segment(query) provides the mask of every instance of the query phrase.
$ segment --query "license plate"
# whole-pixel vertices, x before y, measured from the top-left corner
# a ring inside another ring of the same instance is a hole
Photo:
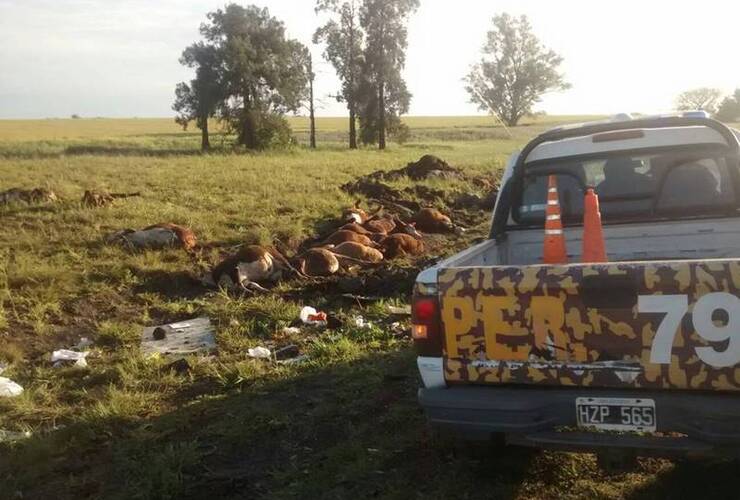
[[[656,432],[656,416],[654,400],[638,398],[601,398],[579,397],[576,400],[576,413],[578,426],[587,428],[604,430],[642,432]]]

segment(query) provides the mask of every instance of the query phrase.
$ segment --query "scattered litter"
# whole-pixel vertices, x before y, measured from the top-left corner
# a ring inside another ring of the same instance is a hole
[[[15,431],[11,431],[0,429],[0,443],[5,442],[14,442],[29,438],[32,436],[30,431],[19,432]]]
[[[203,317],[185,321],[145,328],[142,334],[141,349],[144,355],[149,356],[172,354],[184,355],[211,351],[216,349],[215,332],[209,318]]]
[[[394,315],[409,316],[411,315],[411,308],[409,305],[403,306],[398,307],[398,306],[389,305],[388,308],[389,313]]]
[[[287,326],[283,328],[282,332],[283,334],[292,335],[299,334],[301,333],[301,329],[297,327],[293,326]]]
[[[283,365],[289,365],[300,364],[306,362],[310,359],[309,356],[305,355],[300,355],[293,358],[281,360],[277,361],[278,364]]]
[[[302,322],[305,324],[317,326],[327,326],[327,316],[325,312],[319,312],[314,308],[309,306],[305,306],[301,311],[299,316]]]
[[[86,367],[87,365],[86,357],[88,356],[89,352],[81,352],[64,349],[53,351],[51,358],[51,362],[57,367],[62,365],[66,362],[73,362],[75,366],[82,367]]]
[[[260,359],[267,359],[271,358],[271,351],[267,348],[260,346],[248,349],[247,353],[249,357]]]
[[[366,320],[361,316],[356,316],[353,318],[354,324],[355,326],[359,328],[370,328],[372,327],[372,323]]]
[[[85,337],[81,337],[78,343],[71,348],[74,350],[78,350],[80,351],[84,350],[93,345],[93,343],[89,338]]]
[[[289,345],[275,351],[275,360],[283,360],[295,358],[299,356],[300,352],[298,346],[294,345]]]
[[[4,377],[0,377],[0,397],[15,397],[23,393],[23,387],[9,379]]]

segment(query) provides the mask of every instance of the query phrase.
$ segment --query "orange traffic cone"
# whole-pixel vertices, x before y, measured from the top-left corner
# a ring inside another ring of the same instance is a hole
[[[544,264],[562,264],[567,263],[567,253],[562,224],[556,177],[551,174],[548,179],[548,191],[547,198],[543,260]]]
[[[608,261],[606,253],[600,213],[598,197],[594,192],[593,188],[589,188],[585,194],[584,205],[583,240],[582,263],[596,263]]]

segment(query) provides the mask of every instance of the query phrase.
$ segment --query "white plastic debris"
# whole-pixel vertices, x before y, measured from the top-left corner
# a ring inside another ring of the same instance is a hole
[[[355,316],[353,319],[355,326],[359,328],[370,328],[372,327],[372,323],[366,320],[361,316]]]
[[[89,352],[80,352],[64,349],[53,351],[51,358],[51,362],[56,366],[60,365],[64,362],[72,362],[79,367],[86,367],[87,365],[86,357],[88,356]]]
[[[300,328],[296,327],[293,327],[287,326],[283,328],[282,332],[285,334],[290,335],[302,333],[301,332]]]
[[[247,353],[249,357],[260,359],[267,359],[271,358],[271,351],[267,348],[260,346],[248,349]]]
[[[305,306],[300,312],[299,316],[302,322],[305,324],[317,326],[326,326],[327,322],[326,313],[317,311],[315,308],[309,306]]]
[[[0,377],[0,397],[15,397],[23,393],[23,387],[9,379],[4,377]]]
[[[301,364],[308,361],[310,359],[308,355],[303,354],[292,358],[276,361],[280,365],[288,365]]]
[[[92,341],[86,337],[81,337],[78,343],[74,346],[71,348],[73,349],[82,351],[93,345]]]
[[[22,432],[3,430],[5,429],[0,429],[0,442],[13,442],[22,440],[31,437],[31,432],[29,431]]]
[[[391,314],[403,316],[410,316],[411,314],[411,307],[409,306],[397,306],[389,305],[388,308],[389,313]]]
[[[216,350],[215,330],[208,317],[201,317],[185,321],[145,328],[142,333],[141,348],[143,354],[148,357],[153,357],[165,355],[183,355],[210,352]]]

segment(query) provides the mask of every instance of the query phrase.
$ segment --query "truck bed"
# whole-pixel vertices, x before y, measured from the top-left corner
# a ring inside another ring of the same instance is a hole
[[[604,227],[606,246],[610,261],[619,262],[661,260],[717,259],[740,258],[740,219],[734,217],[673,221],[608,225]],[[489,240],[439,263],[436,269],[454,267],[510,265],[517,266],[542,264],[543,230],[538,228],[511,231],[499,242]],[[580,262],[582,227],[568,227],[565,231],[569,262]]]

